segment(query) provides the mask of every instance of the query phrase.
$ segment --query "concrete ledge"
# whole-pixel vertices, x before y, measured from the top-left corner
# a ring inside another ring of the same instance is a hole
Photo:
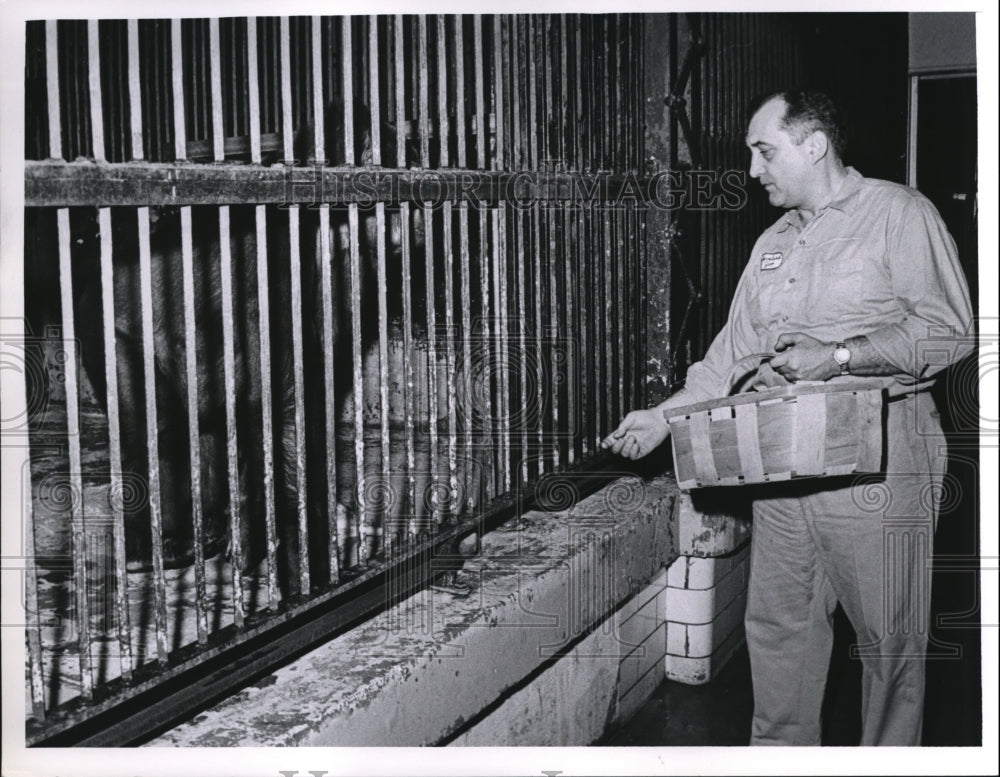
[[[601,626],[609,622],[622,624],[656,598],[666,582],[661,570],[675,558],[678,491],[672,480],[625,478],[562,512],[532,512],[523,516],[513,531],[496,530],[483,538],[481,555],[468,561],[462,574],[474,591],[466,599],[427,589],[378,617],[337,638],[150,743],[154,746],[258,746],[429,745],[455,738],[458,743],[588,745],[609,723],[650,693],[662,677],[663,660],[646,669],[645,650],[665,655],[664,629],[627,627],[645,638],[639,646],[625,641],[620,628]],[[565,706],[554,718],[562,728],[537,735],[506,725],[503,715],[486,724],[507,702],[526,691],[540,697],[535,682],[544,672],[551,694],[531,709],[543,710],[562,699],[580,698],[584,704]],[[637,664],[619,705],[620,658],[634,653]],[[627,601],[645,588],[644,602]],[[663,585],[646,587],[660,574]],[[616,622],[614,611],[627,602]]]

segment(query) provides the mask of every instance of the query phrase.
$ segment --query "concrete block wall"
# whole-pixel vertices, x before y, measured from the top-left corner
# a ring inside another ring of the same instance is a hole
[[[663,569],[651,583],[615,615],[617,631],[623,654],[619,665],[616,722],[626,721],[636,712],[665,678],[667,647],[667,626],[664,616],[668,597],[667,570]]]
[[[744,640],[743,616],[745,611],[749,570],[749,541],[744,541],[737,549],[723,556],[713,557],[681,556],[672,563],[667,572],[667,586],[664,592],[666,636],[665,674],[668,679],[690,684],[709,683]]]
[[[665,567],[641,590],[595,628],[566,655],[523,687],[509,695],[496,709],[448,743],[452,746],[513,746],[587,745],[598,739],[611,725],[627,721],[649,698],[665,677],[666,625],[662,617],[667,587]]]

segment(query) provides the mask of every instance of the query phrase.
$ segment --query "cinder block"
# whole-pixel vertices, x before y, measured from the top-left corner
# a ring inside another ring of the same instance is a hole
[[[631,689],[620,696],[617,711],[615,718],[616,722],[626,721],[634,715],[650,697],[657,687],[665,678],[664,661],[659,661],[636,682]]]
[[[662,616],[658,609],[658,598],[654,595],[636,612],[618,625],[618,639],[625,652],[646,641],[663,621]]]
[[[698,685],[706,683],[718,674],[742,643],[745,637],[742,626],[729,635],[724,641],[709,657],[688,657],[669,654],[665,657],[665,675],[667,679],[687,684]]]
[[[620,671],[620,692],[624,694],[630,690],[643,675],[656,666],[663,667],[663,660],[666,654],[666,624],[662,623],[642,644],[638,646],[622,659]]]
[[[695,590],[667,588],[665,619],[670,622],[687,623],[703,623],[712,621],[715,589]]]
[[[692,589],[706,589],[714,587],[719,579],[727,572],[729,568],[724,559],[689,557],[688,561],[687,578],[685,588]]]
[[[742,566],[737,568],[729,572],[726,576],[719,580],[715,588],[715,614],[717,614],[731,602],[743,591],[746,589],[746,581]]]
[[[687,636],[686,651],[685,655],[689,657],[698,658],[709,656],[722,645],[731,634],[741,628],[746,601],[745,595],[737,596],[711,623],[690,625],[686,627]]]
[[[705,589],[684,589],[666,588],[666,609],[664,615],[666,621],[690,624],[704,624],[713,622],[720,612],[746,590],[746,584],[742,570],[738,569],[731,571],[716,587]]]
[[[622,623],[660,594],[667,587],[667,569],[663,568],[653,579],[653,580],[619,609],[617,615],[617,622]]]
[[[672,622],[667,622],[666,626],[667,630],[666,650],[669,655],[687,656],[687,625],[682,623]]]

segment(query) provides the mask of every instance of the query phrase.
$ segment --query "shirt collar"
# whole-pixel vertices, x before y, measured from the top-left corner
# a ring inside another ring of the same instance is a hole
[[[850,215],[852,214],[857,205],[857,198],[864,178],[855,168],[848,166],[845,180],[827,207],[835,209]],[[802,224],[798,209],[796,208],[785,212],[780,225],[777,230],[778,233],[783,233],[790,227],[801,229]]]
[[[863,180],[863,176],[854,168],[848,165],[846,179],[828,206],[841,211],[851,216],[857,204],[857,199]]]

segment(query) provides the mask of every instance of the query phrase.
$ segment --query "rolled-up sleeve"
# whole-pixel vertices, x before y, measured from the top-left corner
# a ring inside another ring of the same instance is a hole
[[[893,295],[900,312],[899,320],[866,333],[867,339],[887,363],[898,369],[897,381],[908,383],[927,379],[942,368],[966,355],[972,348],[971,334],[972,312],[966,280],[958,259],[955,245],[936,209],[924,196],[915,193],[900,201],[890,219],[884,260],[890,275]]]
[[[735,362],[759,351],[757,334],[752,325],[750,313],[750,300],[751,288],[754,282],[752,264],[748,264],[737,287],[726,323],[713,341],[702,360],[691,365],[686,376],[683,392],[693,402],[703,401],[727,395],[730,387],[726,383]]]

